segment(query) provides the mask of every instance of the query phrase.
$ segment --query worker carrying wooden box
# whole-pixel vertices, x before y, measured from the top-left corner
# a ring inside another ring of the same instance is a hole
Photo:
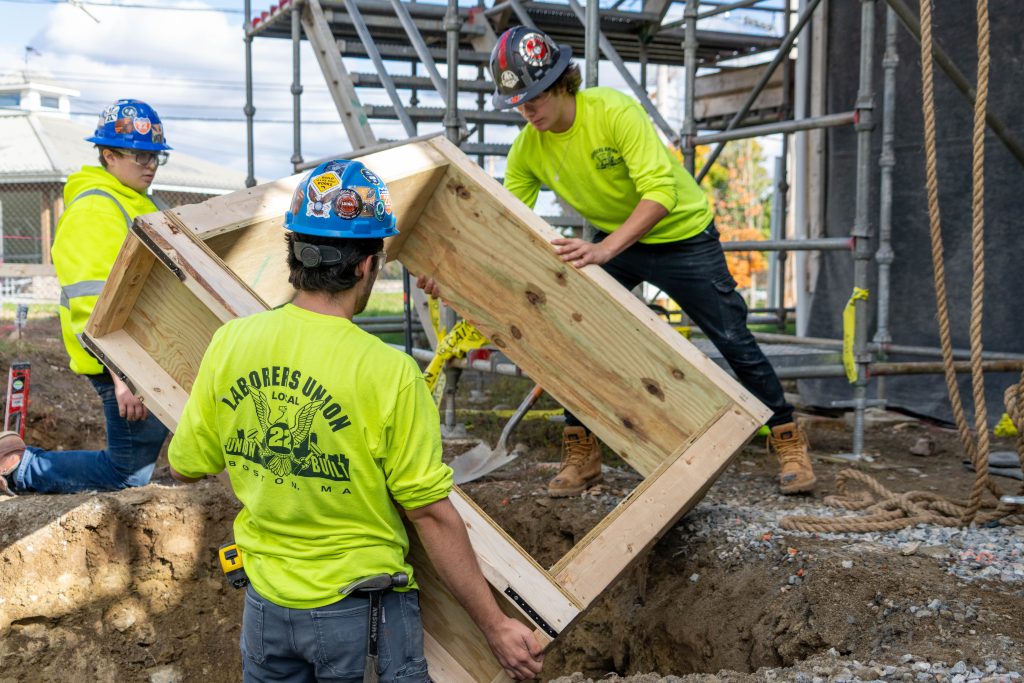
[[[365,673],[383,680],[428,681],[416,579],[408,559],[409,539],[401,513],[410,519],[438,574],[483,633],[506,673],[519,681],[540,673],[542,652],[530,628],[501,612],[480,570],[461,518],[448,497],[452,489],[451,469],[442,462],[438,414],[415,360],[355,326],[351,318],[363,310],[386,257],[382,239],[397,234],[390,194],[384,183],[361,162],[338,160],[319,164],[296,188],[285,219],[289,281],[298,292],[289,305],[226,323],[215,333],[205,353],[168,454],[173,477],[190,483],[225,470],[243,507],[233,526],[248,580],[241,644],[245,680],[308,680],[313,677],[357,678]],[[370,598],[358,590],[344,595],[338,592],[373,576],[407,574],[409,584],[390,587],[379,597],[381,614],[375,658],[368,659],[367,609],[349,604]],[[364,671],[364,661],[375,661],[374,671]]]

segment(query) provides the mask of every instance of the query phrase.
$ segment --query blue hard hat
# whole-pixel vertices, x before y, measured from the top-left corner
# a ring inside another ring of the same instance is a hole
[[[336,238],[384,238],[398,234],[390,194],[384,182],[361,162],[341,159],[322,163],[305,176],[295,189],[289,211],[285,215],[284,227],[296,233]]]
[[[94,135],[85,140],[105,147],[124,148],[148,151],[160,151],[173,149],[166,143],[162,123],[156,111],[146,103],[132,99],[121,99],[105,109],[100,115]]]

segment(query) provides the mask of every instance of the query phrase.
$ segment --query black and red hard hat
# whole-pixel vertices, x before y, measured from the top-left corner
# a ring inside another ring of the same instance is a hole
[[[490,69],[496,90],[492,97],[492,103],[495,109],[508,109],[522,104],[537,96],[553,84],[566,69],[572,57],[572,51],[570,45],[556,45],[546,33],[529,27],[519,26],[506,30],[500,37],[491,54]]]

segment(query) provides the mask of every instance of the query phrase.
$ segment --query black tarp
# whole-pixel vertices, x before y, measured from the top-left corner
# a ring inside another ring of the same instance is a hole
[[[914,38],[901,24],[898,35],[892,241],[895,257],[891,273],[891,335],[893,344],[939,347],[931,258],[924,158],[920,47]],[[985,139],[985,282],[983,342],[986,350],[1024,353],[1024,169],[990,130]],[[939,193],[952,340],[955,348],[969,349],[972,201],[972,143],[973,108],[936,63],[934,70]],[[1015,0],[997,0],[990,3],[991,49],[989,108],[1024,144],[1024,4]],[[829,2],[827,112],[847,111],[854,107],[859,82],[860,2]],[[826,234],[830,237],[849,235],[855,215],[856,135],[851,126],[827,131]],[[853,285],[852,253],[824,252],[806,334],[840,339],[842,331],[842,311]],[[974,2],[935,2],[933,34],[972,85],[976,80],[977,40]],[[953,415],[942,375],[885,377],[885,397],[891,406],[950,422]],[[870,218],[873,232],[872,251],[877,250],[884,47],[886,2],[877,1],[874,84],[875,118],[870,165]],[[842,380],[801,380],[799,389],[805,403],[822,406],[852,397],[852,387]],[[1002,393],[1020,374],[986,374],[986,392],[989,421],[994,422],[1003,412]],[[876,331],[877,264],[871,261],[869,340]],[[960,392],[973,425],[970,375],[960,375]],[[930,360],[922,357],[896,356],[891,360]],[[878,380],[871,380],[870,396],[877,396]],[[908,5],[917,13],[917,1],[908,0]]]

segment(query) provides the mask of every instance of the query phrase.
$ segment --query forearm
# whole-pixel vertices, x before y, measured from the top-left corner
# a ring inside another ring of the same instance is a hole
[[[419,510],[410,511],[409,516],[416,528],[418,535],[442,581],[465,609],[476,625],[486,634],[504,617],[492,594],[489,586],[481,572],[463,521],[451,503],[446,499]]]
[[[661,204],[653,200],[641,199],[630,215],[619,228],[607,236],[600,244],[610,253],[610,257],[617,256],[646,235],[669,212]]]

